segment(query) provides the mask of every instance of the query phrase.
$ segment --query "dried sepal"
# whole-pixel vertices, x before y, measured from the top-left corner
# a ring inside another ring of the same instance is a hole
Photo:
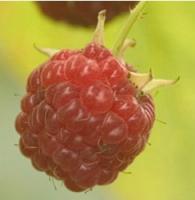
[[[146,84],[152,80],[152,74],[151,70],[147,73],[141,73],[133,72],[129,72],[129,80],[136,86],[138,90],[141,90]]]
[[[125,51],[129,48],[135,47],[136,43],[135,39],[131,39],[127,38],[124,42],[118,54],[118,59],[123,59]]]
[[[141,73],[133,72],[129,72],[129,80],[135,85],[138,90],[139,91],[143,93],[151,93],[152,91],[161,87],[168,86],[175,84],[180,78],[181,77],[178,77],[174,80],[157,79],[153,77],[151,69],[148,73]]]
[[[98,22],[94,33],[93,40],[94,43],[102,45],[104,44],[104,27],[106,15],[106,10],[103,10],[99,12],[98,15]]]
[[[44,48],[42,48],[38,47],[35,43],[33,45],[36,50],[45,55],[51,57],[56,54],[56,53],[60,51],[59,49]]]
[[[178,77],[174,80],[170,80],[160,79],[153,79],[145,85],[142,89],[143,92],[146,93],[151,93],[152,91],[161,87],[169,86],[174,84],[179,81],[180,77]]]

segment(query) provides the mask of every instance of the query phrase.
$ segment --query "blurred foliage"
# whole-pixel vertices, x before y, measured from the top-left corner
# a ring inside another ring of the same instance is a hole
[[[42,47],[61,48],[83,48],[91,39],[93,30],[54,22],[43,16],[33,2],[0,2],[0,91],[0,99],[1,112],[0,116],[1,126],[0,155],[0,199],[14,200],[67,198],[80,199],[106,199],[157,200],[188,200],[195,199],[195,161],[194,157],[195,151],[194,119],[195,107],[195,81],[194,77],[195,71],[195,60],[194,56],[195,48],[195,28],[194,24],[195,16],[195,2],[152,2],[148,3],[145,16],[137,22],[129,36],[137,40],[137,46],[127,51],[125,57],[127,61],[133,64],[142,72],[147,71],[151,68],[156,76],[174,80],[179,74],[182,78],[178,84],[169,88],[160,90],[158,93],[154,93],[156,105],[157,119],[150,140],[151,146],[148,145],[146,149],[126,171],[132,171],[130,175],[122,173],[114,184],[108,186],[95,188],[86,194],[74,194],[59,186],[56,192],[45,175],[37,172],[30,165],[26,159],[22,157],[14,144],[19,141],[14,129],[14,120],[19,108],[20,97],[24,92],[26,78],[33,69],[47,58],[33,49],[33,42]],[[123,15],[106,25],[105,39],[107,47],[111,47],[127,15]],[[159,122],[158,120],[166,121],[166,125]],[[17,93],[19,97],[13,95]]]

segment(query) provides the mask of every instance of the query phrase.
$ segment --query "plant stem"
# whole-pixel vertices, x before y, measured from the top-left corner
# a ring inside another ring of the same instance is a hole
[[[136,21],[140,15],[145,6],[147,2],[143,1],[139,3],[135,8],[135,9],[132,10],[132,13],[130,10],[130,14],[128,19],[120,34],[113,47],[112,51],[113,55],[118,56],[119,53],[129,32]]]

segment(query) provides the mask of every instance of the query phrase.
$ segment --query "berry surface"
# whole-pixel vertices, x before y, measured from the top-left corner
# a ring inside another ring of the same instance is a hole
[[[108,10],[107,11],[107,21],[109,21],[115,17],[116,16],[124,12],[128,12],[130,7],[132,10],[138,2],[136,1],[126,1],[128,2],[122,1],[108,1],[102,2],[104,1],[84,2],[71,1],[55,2],[39,1],[37,2],[36,2],[42,13],[47,16],[54,20],[59,21],[65,21],[69,23],[78,25],[87,26],[92,26],[96,25],[98,12],[104,9]]]
[[[102,45],[92,42],[83,49],[77,51],[73,51],[64,49],[55,54],[46,62],[41,65],[32,72],[28,78],[26,89],[27,93],[23,98],[21,102],[21,111],[17,117],[16,122],[16,129],[20,136],[20,149],[23,155],[29,158],[36,169],[64,182],[64,184],[69,190],[77,192],[84,191],[97,185],[103,185],[112,183],[117,177],[119,173],[127,168],[133,161],[138,154],[143,150],[145,146],[155,119],[154,106],[152,98],[149,94],[142,94],[138,89],[128,78],[128,70],[135,71],[132,69],[127,69],[125,64],[113,56],[111,52]]]

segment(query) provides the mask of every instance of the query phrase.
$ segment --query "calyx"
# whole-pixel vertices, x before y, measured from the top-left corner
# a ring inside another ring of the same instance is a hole
[[[129,32],[136,21],[141,15],[144,8],[147,2],[143,1],[137,5],[133,11],[130,11],[130,13],[129,17],[113,47],[111,51],[112,51],[113,55],[121,62],[124,63],[124,61],[123,56],[128,47],[134,47],[136,43],[135,40],[134,40],[127,38]],[[128,70],[129,79],[137,88],[139,92],[145,93],[149,93],[158,88],[175,84],[180,78],[181,77],[178,77],[174,80],[157,79],[153,77],[152,71],[150,69],[148,73],[140,73],[129,71]],[[103,10],[99,12],[98,17],[98,21],[93,37],[92,42],[98,45],[104,45],[104,27],[106,15],[106,10]],[[34,44],[35,49],[44,54],[50,57],[51,57],[55,54],[61,50],[59,49],[41,48]]]

